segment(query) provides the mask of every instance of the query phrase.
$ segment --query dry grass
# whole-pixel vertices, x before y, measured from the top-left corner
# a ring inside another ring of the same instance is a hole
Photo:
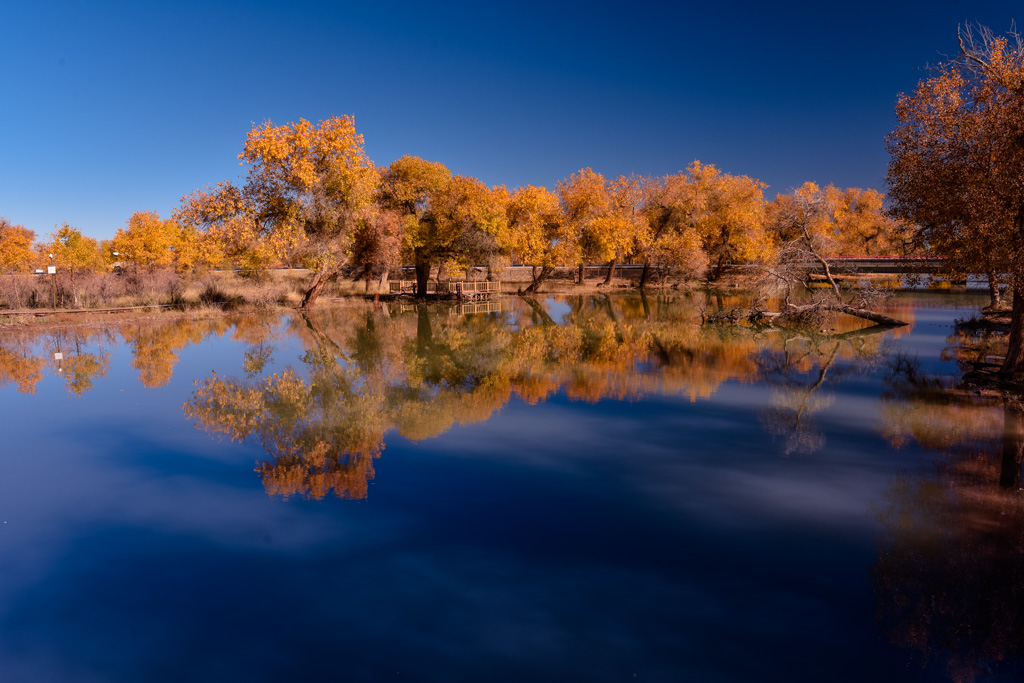
[[[87,309],[169,305],[184,307],[206,306],[233,307],[249,305],[261,308],[298,305],[309,276],[302,272],[273,272],[261,278],[243,277],[229,271],[213,271],[199,276],[183,277],[169,270],[127,272],[119,273],[59,273],[56,277],[25,275],[0,275],[0,310],[69,309]]]

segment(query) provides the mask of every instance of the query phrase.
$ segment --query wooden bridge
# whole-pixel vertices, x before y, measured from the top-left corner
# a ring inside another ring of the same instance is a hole
[[[834,273],[883,274],[900,274],[933,273],[941,271],[944,262],[941,258],[929,257],[874,257],[870,258],[836,258],[828,259],[829,267]],[[809,263],[812,267],[817,264]]]
[[[489,298],[493,294],[500,293],[500,281],[448,281],[442,282],[428,281],[426,288],[426,295],[443,296],[453,296],[460,299],[475,299],[480,300]],[[390,294],[416,294],[416,282],[409,279],[389,282]]]

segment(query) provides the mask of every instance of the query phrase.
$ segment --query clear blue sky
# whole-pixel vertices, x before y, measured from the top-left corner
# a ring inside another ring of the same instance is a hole
[[[252,123],[353,114],[371,158],[381,165],[407,153],[438,161],[494,185],[552,184],[585,165],[608,175],[672,173],[696,159],[765,181],[771,197],[807,181],[883,189],[887,160],[883,137],[892,128],[894,99],[926,74],[922,67],[956,51],[956,24],[971,20],[1005,33],[1024,13],[1022,2],[982,2],[743,3],[555,2],[184,2],[36,2],[0,4],[0,214],[43,235],[64,220],[97,238],[108,238],[136,209],[169,213],[183,194],[239,174],[236,156]]]

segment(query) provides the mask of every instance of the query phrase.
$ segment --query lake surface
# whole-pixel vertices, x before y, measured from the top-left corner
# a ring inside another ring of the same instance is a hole
[[[1024,677],[1024,515],[1018,494],[1021,464],[1005,458],[1014,420],[998,401],[950,399],[964,357],[952,325],[986,303],[983,298],[934,294],[898,297],[889,313],[913,324],[881,334],[838,323],[814,334],[700,326],[700,310],[736,304],[700,294],[685,297],[569,297],[495,302],[486,310],[358,305],[298,314],[155,319],[0,331],[0,453],[0,681],[401,681],[1011,681]]]

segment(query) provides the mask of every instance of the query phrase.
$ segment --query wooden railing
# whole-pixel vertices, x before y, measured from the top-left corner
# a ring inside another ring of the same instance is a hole
[[[475,298],[500,292],[500,281],[447,281],[439,283],[435,281],[428,281],[426,285],[426,294],[453,294],[457,296],[465,296]],[[389,290],[392,294],[409,293],[416,293],[416,282],[409,279],[389,282]]]

